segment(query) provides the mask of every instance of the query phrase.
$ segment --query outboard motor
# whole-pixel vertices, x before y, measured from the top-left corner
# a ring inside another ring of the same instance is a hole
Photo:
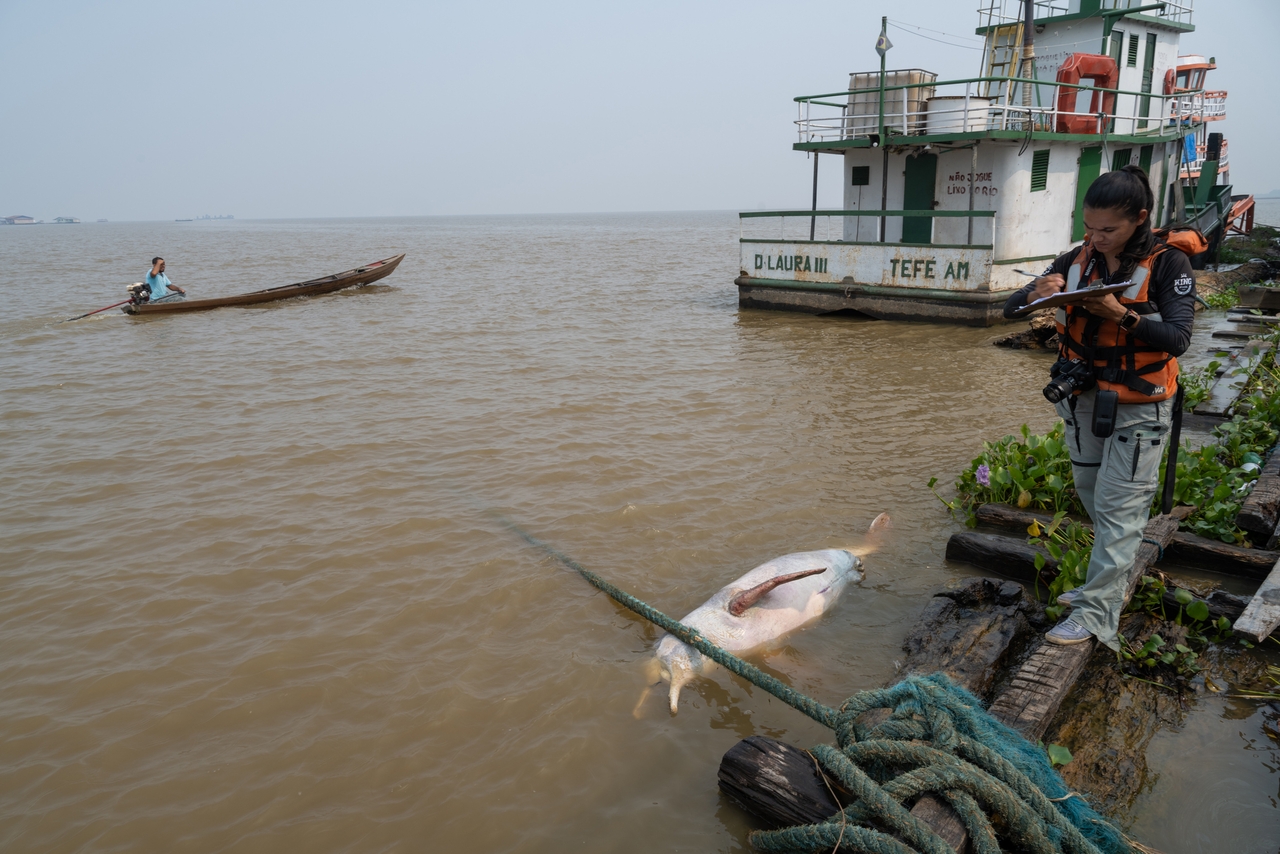
[[[151,294],[151,288],[149,284],[139,282],[128,285],[127,290],[132,304],[139,305],[149,302]]]

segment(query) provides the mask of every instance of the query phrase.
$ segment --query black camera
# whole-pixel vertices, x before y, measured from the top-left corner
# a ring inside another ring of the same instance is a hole
[[[1078,359],[1059,359],[1052,366],[1050,372],[1052,379],[1042,391],[1048,401],[1055,404],[1077,391],[1085,391],[1094,386],[1095,379],[1091,365]]]

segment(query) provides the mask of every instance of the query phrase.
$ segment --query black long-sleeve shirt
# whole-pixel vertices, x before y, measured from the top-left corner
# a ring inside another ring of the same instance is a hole
[[[1131,334],[1135,337],[1174,356],[1180,356],[1189,347],[1195,311],[1195,281],[1189,259],[1185,253],[1171,247],[1162,252],[1153,263],[1148,286],[1148,300],[1162,318],[1158,321],[1143,315]],[[1034,280],[1011,295],[1004,306],[1004,317],[1013,318],[1013,312],[1025,306],[1034,285]],[[1065,277],[1083,247],[1077,247],[1056,258],[1043,275],[1057,273]],[[1095,265],[1093,279],[1107,282],[1106,261],[1099,256],[1099,263]],[[1089,283],[1081,283],[1082,288]]]

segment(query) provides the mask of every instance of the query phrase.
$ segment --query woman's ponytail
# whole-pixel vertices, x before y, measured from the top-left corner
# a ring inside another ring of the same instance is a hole
[[[1146,173],[1138,165],[1128,165],[1119,170],[1103,174],[1090,185],[1084,199],[1084,207],[1099,210],[1118,210],[1131,220],[1137,220],[1143,211],[1148,213],[1118,256],[1121,264],[1120,274],[1129,275],[1143,259],[1149,256],[1155,247],[1156,239],[1151,226],[1155,201]]]

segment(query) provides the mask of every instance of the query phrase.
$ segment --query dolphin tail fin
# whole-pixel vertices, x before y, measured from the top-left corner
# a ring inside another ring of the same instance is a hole
[[[886,512],[882,512],[873,520],[868,529],[868,533],[864,541],[866,545],[860,550],[860,554],[869,554],[877,552],[887,538],[892,528],[892,521],[890,515]]]
[[[768,593],[780,585],[825,572],[828,567],[820,567],[814,569],[795,572],[775,577],[747,590],[739,592],[732,597],[726,607],[733,616],[739,617]]]

